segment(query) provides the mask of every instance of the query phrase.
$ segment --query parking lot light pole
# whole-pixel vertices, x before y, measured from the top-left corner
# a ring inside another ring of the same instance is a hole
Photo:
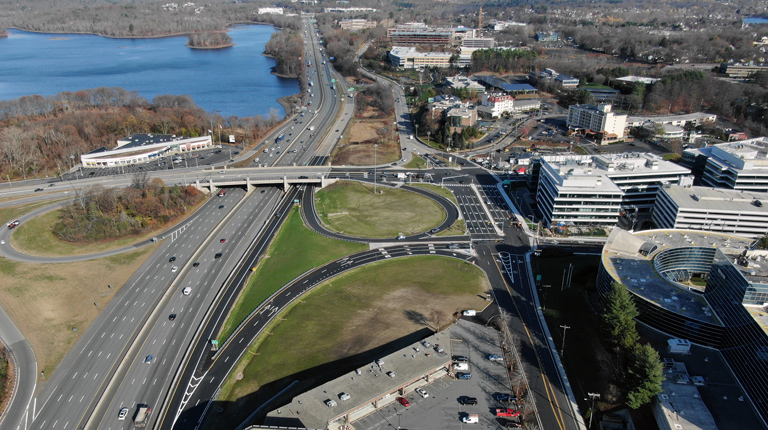
[[[567,329],[571,328],[572,327],[565,325],[560,325],[561,328],[563,328],[563,337],[561,349],[561,355],[565,354],[564,353],[564,350],[565,340]]]

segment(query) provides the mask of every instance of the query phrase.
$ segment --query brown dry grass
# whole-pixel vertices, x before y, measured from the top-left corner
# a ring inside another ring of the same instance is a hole
[[[21,263],[0,259],[0,303],[31,344],[36,355],[39,368],[50,376],[67,353],[117,291],[152,253],[159,245],[152,245],[130,253],[88,261],[57,264]]]
[[[391,121],[386,119],[355,119],[351,121],[344,137],[335,148],[332,157],[332,165],[373,165],[375,161],[380,164],[395,162],[399,160],[401,156],[400,146]],[[390,132],[383,137],[379,137],[379,130],[386,129]],[[378,144],[378,148],[375,153],[373,144]]]

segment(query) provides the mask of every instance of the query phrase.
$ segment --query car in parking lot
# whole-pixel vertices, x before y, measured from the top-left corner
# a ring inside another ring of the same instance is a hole
[[[473,397],[465,396],[461,396],[458,400],[460,404],[465,405],[477,405],[478,401],[477,398]]]
[[[472,379],[471,378],[471,373],[459,372],[456,374],[457,379],[466,380]]]
[[[410,403],[406,398],[402,397],[397,397],[397,401],[402,405],[405,407],[409,407],[410,405]]]
[[[428,398],[429,396],[428,392],[422,388],[420,387],[419,387],[415,389],[415,392],[421,396],[423,398]]]
[[[492,361],[496,361],[498,362],[503,361],[503,359],[502,357],[498,355],[493,355],[493,354],[488,356],[488,360]]]
[[[500,417],[516,417],[520,415],[520,413],[518,410],[505,408],[496,408],[495,411],[495,416]]]
[[[124,407],[120,409],[118,416],[118,420],[125,420],[126,417],[129,411],[129,409],[130,408]]]
[[[494,399],[501,402],[511,402],[516,400],[516,397],[508,393],[495,393],[493,396]]]
[[[460,362],[467,362],[468,360],[469,359],[465,356],[461,355],[455,355],[453,356],[452,357],[453,361]]]

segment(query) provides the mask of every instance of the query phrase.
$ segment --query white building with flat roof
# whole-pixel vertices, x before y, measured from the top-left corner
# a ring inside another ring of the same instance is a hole
[[[650,116],[629,116],[626,123],[627,127],[638,127],[642,126],[646,123],[652,122],[656,124],[667,125],[671,125],[679,127],[684,127],[689,124],[694,126],[698,126],[706,122],[713,122],[717,120],[717,115],[702,112],[690,113],[692,114],[674,115]]]
[[[607,104],[600,104],[596,106],[585,104],[573,105],[569,106],[567,124],[570,129],[600,134],[599,141],[604,142],[620,139],[625,137],[625,131],[627,120],[627,115],[617,114],[611,111],[611,105]]]
[[[760,192],[768,192],[768,137],[761,137],[747,140],[717,144],[707,148],[689,149],[683,151],[683,159],[691,164],[697,164],[704,163],[700,181],[702,185],[713,187]]]
[[[446,77],[445,80],[446,84],[452,88],[457,89],[467,89],[471,95],[479,95],[485,93],[485,87],[477,82],[465,76],[458,75],[453,77]]]
[[[689,181],[690,170],[665,160],[656,155],[647,153],[632,154],[577,155],[555,155],[542,157],[537,194],[537,201],[545,225],[558,225],[610,226],[616,224],[621,212],[649,212],[654,207],[658,190],[666,183],[678,183]]]
[[[279,7],[262,7],[258,8],[258,13],[261,14],[280,14],[280,15],[284,14],[284,12],[283,8]]]
[[[391,66],[406,69],[420,69],[432,67],[446,68],[450,66],[450,59],[454,54],[450,52],[418,52],[415,47],[409,47],[393,46],[391,50],[388,54]]]
[[[741,236],[754,238],[768,234],[768,193],[705,187],[687,187],[671,185],[660,188],[652,218],[658,228],[671,229],[688,229],[731,233]]]
[[[99,148],[80,156],[83,167],[98,168],[104,168],[152,162],[169,153],[181,153],[213,147],[211,135],[189,138],[178,137],[174,135],[150,134],[134,134],[117,141],[117,147],[111,150],[104,147]]]

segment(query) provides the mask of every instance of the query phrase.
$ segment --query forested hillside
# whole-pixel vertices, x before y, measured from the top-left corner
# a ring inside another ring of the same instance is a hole
[[[114,147],[116,140],[134,133],[158,133],[192,137],[206,134],[212,121],[223,126],[231,134],[235,134],[238,141],[252,142],[262,137],[281,120],[276,110],[272,109],[267,119],[260,116],[241,118],[235,116],[225,117],[207,113],[196,105],[188,96],[157,95],[151,103],[134,92],[129,92],[121,88],[102,88],[73,92],[65,92],[49,97],[35,96],[0,102],[0,173],[1,177],[20,178],[55,175],[68,169],[71,161],[70,156],[77,157],[81,154],[103,146]]]

